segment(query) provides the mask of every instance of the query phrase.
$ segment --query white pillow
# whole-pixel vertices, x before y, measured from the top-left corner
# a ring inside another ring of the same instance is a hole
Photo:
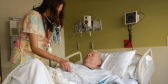
[[[103,63],[107,57],[110,56],[114,56],[116,54],[114,53],[103,53],[97,52],[101,55],[100,56]]]
[[[101,53],[99,52],[100,55],[103,63],[102,64],[101,68],[104,69],[108,70],[109,72],[110,70],[113,75],[118,75],[120,77],[124,76],[125,73],[129,65],[131,64],[133,57],[135,57],[135,54],[136,50],[132,51],[128,51],[113,53]]]
[[[125,71],[125,76],[122,78],[134,79],[134,80],[138,80],[138,74],[137,69],[137,65],[130,65],[127,69],[126,73]]]
[[[131,66],[132,65],[138,65],[140,58],[138,57],[134,57],[132,60]]]
[[[138,80],[138,75],[137,68],[140,58],[138,57],[134,57],[132,60],[132,62],[130,66],[129,65],[125,73],[125,75],[121,78],[125,78],[129,79],[129,78],[133,79]]]

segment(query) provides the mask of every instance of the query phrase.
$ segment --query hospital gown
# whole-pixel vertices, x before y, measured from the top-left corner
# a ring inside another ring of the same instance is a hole
[[[62,73],[63,77],[69,79],[67,80],[75,82],[75,84],[93,84],[97,83],[103,78],[112,73],[110,73],[110,72],[100,68],[96,69],[91,69],[83,65],[75,64],[74,64],[70,62],[71,68],[71,73],[70,73],[66,71],[61,68],[62,69]]]

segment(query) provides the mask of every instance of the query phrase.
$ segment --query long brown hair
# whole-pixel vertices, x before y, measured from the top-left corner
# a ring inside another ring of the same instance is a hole
[[[42,16],[43,14],[46,10],[48,7],[50,10],[50,16],[53,18],[48,17],[52,23],[56,23],[54,24],[58,27],[60,24],[62,28],[64,24],[65,7],[65,1],[63,0],[43,0],[42,4],[38,7],[34,8],[33,6],[33,10],[38,11]],[[47,29],[51,31],[53,30],[53,27],[51,23],[50,24],[48,20],[46,20]],[[59,16],[57,12],[58,12],[57,7],[59,7],[62,3],[63,5],[62,11],[60,11]]]

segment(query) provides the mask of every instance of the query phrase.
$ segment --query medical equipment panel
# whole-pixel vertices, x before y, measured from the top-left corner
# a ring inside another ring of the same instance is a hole
[[[139,14],[138,16],[137,11],[132,12],[126,13],[125,14],[125,25],[138,23],[139,21]]]
[[[15,42],[20,38],[18,37],[10,37],[10,42],[11,48],[10,49],[12,54],[12,50],[15,44]]]
[[[19,37],[20,32],[20,28],[19,30],[18,25],[20,21],[22,18],[23,17],[12,17],[12,20],[9,21],[10,33],[10,51],[12,54],[12,50],[15,44],[15,43]]]
[[[92,28],[91,25],[91,16],[87,15],[85,15],[84,18],[84,25],[86,28],[87,26],[86,31]]]
[[[58,28],[54,28],[52,35],[49,42],[51,43],[55,43],[58,42],[56,41],[61,42],[60,29],[60,27],[56,27]]]
[[[10,36],[19,36],[19,31],[20,33],[18,26],[19,20],[10,20],[9,24],[10,26]]]
[[[102,30],[102,21],[101,20],[97,20],[91,21],[91,16],[90,15],[86,15],[85,14],[84,19],[82,23],[80,18],[80,23],[74,23],[74,32],[75,34],[73,36],[76,34],[81,34],[82,37],[82,33],[87,32],[89,32],[90,37],[91,35],[91,31],[98,30]]]
[[[93,30],[102,30],[102,24],[101,20],[94,20],[93,23]]]

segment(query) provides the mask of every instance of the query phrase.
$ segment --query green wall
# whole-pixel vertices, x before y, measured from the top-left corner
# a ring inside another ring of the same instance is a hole
[[[134,25],[132,31],[132,35],[133,47],[147,47],[162,46],[166,46],[166,38],[168,35],[168,28],[167,24],[168,20],[168,0],[65,0],[67,5],[66,4],[65,27],[65,51],[66,56],[77,51],[76,48],[76,44],[79,43],[79,49],[82,53],[84,58],[89,51],[90,53],[89,44],[91,42],[93,42],[93,49],[105,49],[120,48],[124,48],[124,40],[128,38],[128,34],[127,27],[124,23],[125,15],[125,13],[135,11],[140,12],[144,12],[145,16],[144,20]],[[84,15],[91,15],[92,20],[97,20],[101,19],[102,21],[102,30],[97,31],[93,31],[91,36],[89,36],[89,33],[83,33],[82,36],[79,34],[75,34],[77,35],[73,36],[74,33],[73,26],[74,23],[79,23],[81,18],[83,20]],[[140,14],[140,19],[142,19],[144,14]]]

